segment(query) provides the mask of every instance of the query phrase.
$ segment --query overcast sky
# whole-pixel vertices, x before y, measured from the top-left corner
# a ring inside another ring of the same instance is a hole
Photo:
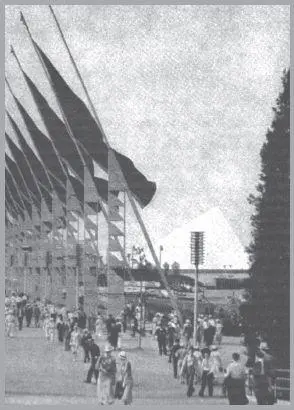
[[[246,199],[250,193],[254,193],[260,170],[260,150],[273,117],[272,108],[280,91],[283,70],[289,66],[289,6],[173,6],[55,6],[54,9],[92,97],[102,124],[112,146],[129,156],[143,173],[157,184],[157,192],[152,202],[142,213],[153,240],[162,238],[178,227],[214,206],[219,206],[244,246],[250,242],[250,216],[253,210]],[[84,99],[84,95],[57,32],[51,15],[47,6],[6,6],[6,73],[15,92],[45,133],[45,130],[15,62],[9,52],[9,44],[13,45],[25,69],[59,114],[54,98],[24,29],[19,20],[19,10],[23,11],[34,37],[76,93]],[[19,123],[23,125],[10,96],[6,92],[6,105]],[[6,124],[9,134],[13,136],[10,126]]]

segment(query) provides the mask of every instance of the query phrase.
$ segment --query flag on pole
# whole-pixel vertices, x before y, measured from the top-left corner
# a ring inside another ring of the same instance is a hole
[[[58,196],[61,201],[65,204],[65,196],[66,176],[61,165],[52,145],[52,143],[47,136],[44,135],[41,131],[36,125],[26,110],[15,96],[15,100],[21,115],[23,119],[30,136],[37,150],[39,155],[50,174],[51,181]]]
[[[47,207],[50,209],[52,201],[51,195],[48,193],[53,190],[51,190],[51,184],[49,180],[42,164],[37,157],[32,149],[28,144],[22,134],[18,126],[7,110],[8,117],[17,136],[20,145],[26,159],[31,169],[31,170],[35,177],[39,186],[42,196],[46,202]]]
[[[45,66],[55,90],[56,95],[75,138],[78,143],[83,146],[86,150],[104,171],[108,171],[108,148],[103,139],[101,131],[84,102],[74,93],[48,58],[35,41],[34,44]],[[136,168],[130,159],[114,150],[114,152],[119,163],[130,190],[143,208],[152,200],[156,190],[156,183],[147,180],[145,176]]]
[[[8,170],[5,167],[5,197],[9,203],[13,204],[15,202],[17,205],[18,211],[22,218],[24,219],[24,214],[23,209],[24,211],[24,206],[22,200],[10,174]]]
[[[27,211],[30,216],[32,216],[32,208],[30,202],[30,196],[25,184],[22,176],[15,162],[5,153],[5,160],[6,166],[16,183],[25,206]]]
[[[82,180],[84,179],[83,164],[82,160],[78,151],[68,132],[64,123],[50,106],[45,98],[27,74],[22,70],[24,77],[33,97],[50,137],[55,144],[57,150],[61,156],[65,159],[72,169]],[[89,171],[93,178],[98,193],[104,202],[108,202],[108,184],[105,179],[94,177],[94,166],[91,158],[81,146],[80,151],[83,156],[83,159]],[[16,97],[15,98],[16,102],[21,110],[20,104]]]
[[[34,181],[32,173],[28,165],[23,153],[16,145],[8,135],[9,134],[5,133],[6,140],[8,144],[10,150],[14,158],[16,163],[17,163],[26,183],[26,184],[30,190],[33,195],[32,196],[33,201],[37,208],[38,209],[40,209],[41,201],[41,196],[38,188]]]
[[[49,105],[47,101],[27,74],[22,70],[24,77],[32,95],[37,106],[40,114],[48,132],[58,151],[62,157],[66,159],[75,173],[83,180],[83,164],[78,151],[74,143],[69,135],[65,125],[55,112]],[[94,173],[94,168],[92,162],[88,164],[91,173]]]

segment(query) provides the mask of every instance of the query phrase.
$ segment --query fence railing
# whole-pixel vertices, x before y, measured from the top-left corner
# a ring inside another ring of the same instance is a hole
[[[288,369],[276,369],[275,372],[275,384],[274,386],[276,398],[279,400],[283,400],[288,401],[290,400],[290,370]]]
[[[290,401],[290,370],[288,369],[275,369],[275,377],[274,384],[273,389],[274,387],[275,396],[277,400]],[[255,395],[254,394],[254,390],[253,388],[254,384],[253,379],[253,375],[249,373],[247,376],[246,383],[246,391],[249,396]]]

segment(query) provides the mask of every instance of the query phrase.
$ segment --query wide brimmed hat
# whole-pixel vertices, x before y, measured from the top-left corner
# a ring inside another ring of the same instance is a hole
[[[123,359],[126,359],[127,358],[126,353],[125,351],[121,351],[119,354],[119,357]]]
[[[104,349],[105,352],[111,352],[113,349],[114,348],[110,345],[106,345]]]

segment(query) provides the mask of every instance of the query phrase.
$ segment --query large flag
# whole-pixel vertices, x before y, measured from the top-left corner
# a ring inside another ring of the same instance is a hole
[[[52,191],[50,182],[48,178],[45,170],[42,164],[35,154],[31,147],[29,146],[21,132],[18,126],[7,110],[8,117],[17,136],[20,146],[26,158],[37,181],[43,198],[46,202],[47,207],[50,209],[51,207],[52,199],[50,193]]]
[[[48,58],[38,45],[34,42],[36,47],[49,75],[55,90],[57,97],[75,138],[86,150],[105,172],[108,170],[108,150],[107,146],[103,140],[102,134],[97,124],[85,104],[71,89],[64,80]],[[119,163],[130,190],[143,208],[152,200],[156,190],[156,183],[147,180],[145,176],[136,168],[130,159],[114,150],[114,152]]]
[[[15,162],[5,153],[5,161],[7,168],[12,176],[14,180],[17,185],[17,187],[27,210],[30,216],[32,216],[32,207],[30,203],[30,195],[28,191],[23,178]]]
[[[83,163],[79,153],[74,143],[69,135],[65,125],[55,112],[49,105],[47,101],[27,74],[22,70],[24,77],[31,92],[40,114],[52,141],[54,141],[57,150],[61,157],[65,158],[72,169],[83,181],[84,175]],[[108,185],[105,179],[94,177],[94,168],[91,157],[87,155],[83,147],[80,147],[80,151],[83,158],[90,173],[94,179],[96,189],[103,201],[107,202],[108,198]],[[14,98],[21,112],[25,111],[18,99],[14,95]]]
[[[66,194],[65,188],[66,186],[66,175],[63,169],[59,159],[56,154],[52,145],[52,143],[41,131],[36,125],[33,120],[28,113],[21,103],[14,97],[21,114],[30,136],[31,137],[41,159],[44,164],[49,172],[49,175],[53,186],[60,200],[65,204]]]
[[[14,207],[13,200],[11,198],[9,193],[7,193],[5,199],[5,208],[7,211],[9,215],[11,215],[14,220],[17,220],[18,218],[18,213],[15,209]],[[9,196],[9,200],[8,198]]]
[[[17,105],[30,135],[39,154],[43,162],[51,174],[55,177],[51,180],[55,190],[58,195],[60,200],[65,204],[66,196],[66,189],[65,191],[67,177],[64,171],[66,168],[65,164],[62,166],[53,146],[52,142],[48,137],[44,135],[34,122],[24,107],[16,97],[14,97]],[[84,201],[84,190],[82,182],[73,176],[71,176],[70,179],[76,195],[82,206]],[[104,186],[104,197],[107,202],[107,190],[105,190],[105,185],[102,184],[102,189]],[[58,133],[58,128],[54,133]],[[62,187],[60,184],[61,181]]]
[[[22,70],[24,77],[31,92],[50,137],[54,143],[61,156],[66,159],[75,173],[83,180],[84,177],[83,172],[83,164],[78,151],[74,143],[69,135],[65,125],[55,112],[49,105],[47,101],[27,74]],[[90,167],[89,169],[92,174],[94,173],[94,168],[92,162],[90,161],[86,163]]]
[[[10,150],[15,160],[19,167],[21,173],[25,181],[27,186],[33,195],[32,196],[33,201],[37,208],[40,209],[41,197],[39,189],[35,182],[30,168],[23,153],[16,145],[8,135],[6,132],[5,136]]]
[[[8,202],[16,203],[19,213],[22,217],[24,220],[24,205],[15,185],[12,177],[7,169],[5,169],[5,196]]]

